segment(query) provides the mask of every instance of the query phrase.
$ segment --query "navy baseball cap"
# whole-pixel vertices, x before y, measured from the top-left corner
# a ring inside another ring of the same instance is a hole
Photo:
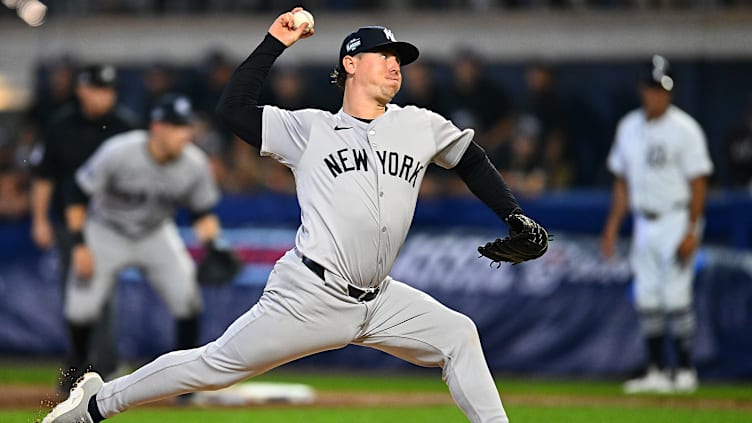
[[[668,92],[672,91],[674,87],[674,82],[673,75],[670,64],[664,56],[658,55],[653,55],[650,61],[645,64],[642,70],[640,80],[644,85],[657,88],[660,88]]]
[[[115,88],[118,82],[118,76],[115,67],[110,65],[89,65],[80,70],[77,75],[77,83],[101,87]]]
[[[190,125],[193,121],[193,112],[191,103],[188,97],[178,94],[168,94],[161,98],[152,109],[150,115],[151,121],[168,123],[175,125]]]
[[[345,37],[341,46],[339,57],[339,65],[341,65],[342,59],[348,55],[353,56],[362,52],[370,52],[377,51],[386,47],[395,51],[400,60],[400,64],[403,66],[413,62],[418,58],[419,54],[418,48],[408,42],[396,41],[394,34],[390,29],[382,26],[367,26],[359,28]]]

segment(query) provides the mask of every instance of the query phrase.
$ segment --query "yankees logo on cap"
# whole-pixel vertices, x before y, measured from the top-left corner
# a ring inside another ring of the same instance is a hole
[[[387,39],[393,42],[396,42],[396,40],[392,32],[392,31],[387,28],[384,28],[383,31]]]
[[[394,50],[399,57],[401,66],[406,65],[414,61],[418,58],[419,54],[418,48],[408,42],[396,41],[394,34],[390,29],[382,26],[367,26],[362,27],[351,33],[344,39],[341,47],[339,56],[340,62],[344,57],[348,55],[352,56],[364,52],[371,52],[386,48]]]
[[[100,87],[115,87],[118,81],[116,68],[110,65],[90,65],[80,70],[77,76],[77,83],[80,84],[90,85]]]
[[[192,106],[190,100],[185,96],[177,94],[167,94],[158,101],[151,111],[151,120],[168,123],[176,125],[191,125],[193,118]]]

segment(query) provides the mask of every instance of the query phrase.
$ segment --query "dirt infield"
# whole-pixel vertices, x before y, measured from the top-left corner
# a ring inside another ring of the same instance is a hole
[[[539,395],[525,394],[507,394],[502,397],[506,405],[564,406],[582,406],[645,407],[699,409],[752,410],[752,400],[694,398],[690,396],[611,396],[544,394]],[[281,403],[265,404],[256,404],[243,407],[361,407],[384,406],[424,406],[453,404],[451,397],[445,393],[363,393],[341,392],[318,392],[312,404],[294,405]],[[12,385],[14,386],[0,386],[0,409],[16,408],[48,408],[60,400],[53,389],[37,386]],[[153,406],[170,406],[174,403],[169,400],[152,403]]]

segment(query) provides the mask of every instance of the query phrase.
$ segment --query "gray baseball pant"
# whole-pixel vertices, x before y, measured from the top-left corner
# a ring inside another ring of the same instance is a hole
[[[327,271],[324,282],[304,265],[294,251],[290,251],[274,266],[259,302],[229,326],[225,333],[216,340],[199,348],[168,353],[130,374],[104,384],[97,396],[97,405],[103,416],[110,417],[137,405],[188,392],[220,389],[302,357],[352,344],[374,348],[421,366],[442,367],[443,377],[455,401],[472,422],[504,423],[508,420],[484,357],[476,327],[470,318],[448,308],[428,295],[401,282],[386,278],[377,297],[369,302],[359,302],[346,294],[346,282]]]

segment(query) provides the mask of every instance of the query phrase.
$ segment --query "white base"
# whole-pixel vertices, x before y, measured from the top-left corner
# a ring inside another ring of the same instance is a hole
[[[301,384],[277,383],[251,382],[243,382],[220,390],[196,392],[191,399],[192,403],[200,405],[239,406],[253,404],[277,403],[310,404],[315,400],[315,392],[311,387]]]

